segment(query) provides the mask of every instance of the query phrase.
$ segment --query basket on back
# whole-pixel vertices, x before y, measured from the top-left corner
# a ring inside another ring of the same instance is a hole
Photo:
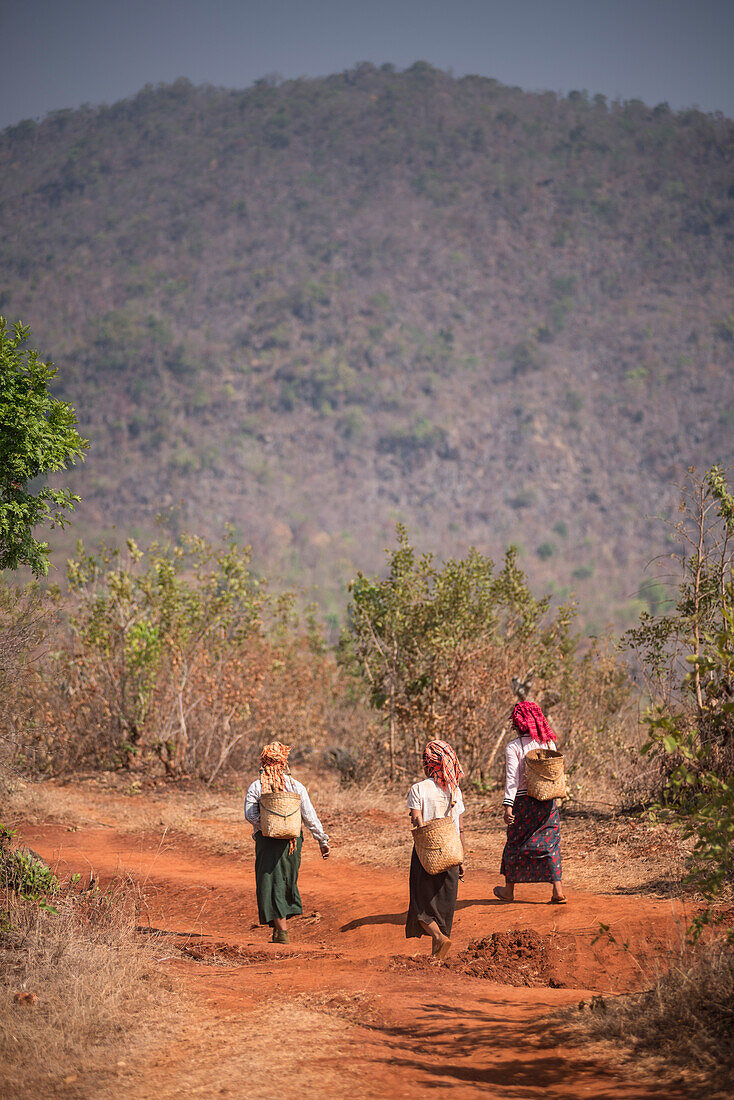
[[[452,817],[436,818],[413,830],[412,835],[416,852],[423,868],[429,874],[435,875],[463,863],[464,854],[460,837]]]
[[[563,754],[555,750],[540,748],[529,751],[525,757],[525,763],[527,787],[529,796],[542,801],[557,798],[565,798],[567,794]]]
[[[263,793],[260,798],[260,823],[263,836],[277,839],[292,840],[301,835],[301,824],[300,799],[299,794],[287,791]]]

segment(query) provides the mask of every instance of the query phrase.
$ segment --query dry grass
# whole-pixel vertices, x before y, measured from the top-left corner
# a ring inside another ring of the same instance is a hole
[[[624,1048],[636,1059],[654,1059],[656,1071],[668,1075],[683,1072],[690,1090],[710,1096],[731,1096],[731,1083],[734,1079],[734,947],[717,939],[683,953],[668,972],[643,993],[613,998],[599,996],[561,1018],[561,1030],[577,1039],[602,1039]]]
[[[169,999],[160,978],[153,972],[153,945],[141,945],[134,937],[139,908],[137,889],[128,881],[118,881],[103,891],[95,889],[81,894],[68,892],[55,903],[57,915],[41,911],[36,904],[5,895],[0,953],[0,1092],[20,1098],[54,1094],[58,1088],[66,1095],[75,1095],[79,1087],[86,1096],[92,1084],[99,1085],[101,1077],[113,1074],[144,1044],[145,1026],[153,1014],[170,1016]]]

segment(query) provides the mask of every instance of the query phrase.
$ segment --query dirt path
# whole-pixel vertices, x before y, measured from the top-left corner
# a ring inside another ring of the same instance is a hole
[[[427,941],[405,941],[403,929],[408,879],[393,869],[354,864],[337,855],[325,864],[307,838],[301,875],[304,917],[292,922],[292,947],[276,949],[257,925],[251,856],[227,857],[215,854],[186,835],[168,832],[120,833],[111,828],[28,825],[22,829],[23,840],[60,868],[107,877],[126,868],[145,883],[149,926],[162,932],[157,963],[185,985],[193,1009],[181,1034],[162,1036],[147,1064],[122,1067],[95,1091],[68,1095],[144,1097],[214,1096],[291,1097],[306,1089],[315,1097],[401,1097],[428,1090],[458,1097],[675,1098],[675,1089],[610,1066],[608,1052],[560,1044],[541,1018],[556,1007],[588,999],[591,991],[621,992],[649,986],[657,961],[681,934],[680,915],[669,902],[638,896],[597,895],[569,888],[567,908],[547,905],[548,887],[520,887],[521,904],[505,906],[491,899],[494,876],[471,870],[461,891],[454,932],[454,959],[449,967],[434,968],[426,959]],[[487,949],[465,954],[468,943],[497,933]]]

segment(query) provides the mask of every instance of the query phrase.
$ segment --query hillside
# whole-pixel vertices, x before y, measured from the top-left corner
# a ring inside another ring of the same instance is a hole
[[[363,64],[344,74],[229,91],[175,82],[108,107],[57,112],[38,124],[27,121],[0,133],[0,310],[31,325],[35,341],[59,364],[62,392],[76,407],[93,449],[71,482],[84,498],[72,535],[149,530],[156,512],[182,501],[181,525],[214,533],[230,521],[264,566],[289,580],[317,584],[327,613],[339,614],[345,582],[357,568],[378,568],[396,520],[404,520],[422,548],[459,555],[472,544],[497,556],[510,541],[521,545],[524,565],[536,582],[563,595],[576,591],[591,629],[636,616],[645,563],[671,546],[656,513],[674,514],[678,482],[687,466],[734,461],[734,301],[734,123],[722,117],[574,94],[530,94],[478,76],[455,79],[419,62],[404,72]]]

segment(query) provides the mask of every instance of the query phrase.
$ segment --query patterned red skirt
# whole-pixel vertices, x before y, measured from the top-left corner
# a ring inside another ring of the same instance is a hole
[[[554,800],[539,801],[526,795],[519,795],[515,800],[513,811],[515,820],[507,830],[507,840],[503,853],[500,871],[511,883],[552,882],[562,880],[559,813]]]

